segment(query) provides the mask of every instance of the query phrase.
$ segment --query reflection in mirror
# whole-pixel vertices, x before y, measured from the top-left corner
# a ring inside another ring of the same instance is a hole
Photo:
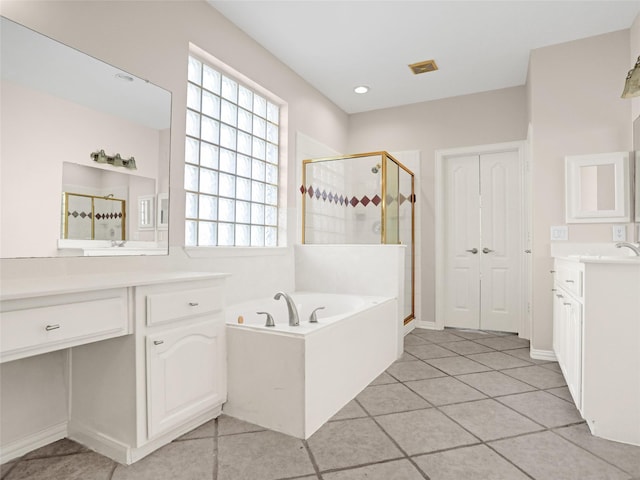
[[[615,167],[611,164],[606,165],[598,165],[584,166],[580,167],[580,204],[582,211],[589,211],[593,212],[611,210],[615,210]]]
[[[156,251],[160,242],[160,233],[154,229],[154,203],[156,187],[155,179],[134,175],[120,171],[115,172],[96,167],[63,162],[63,174],[62,189],[63,195],[61,240],[58,244],[59,249],[65,249],[64,255],[68,254],[70,249],[84,249],[99,248],[103,254],[105,246],[119,247],[118,253],[134,248],[138,250],[142,247],[150,248]],[[67,240],[77,240],[72,243]]]
[[[158,201],[157,203],[158,207],[158,211],[157,226],[158,230],[168,230],[169,208],[169,199],[168,195],[164,193],[160,193],[158,196]]]
[[[138,228],[141,230],[148,230],[154,228],[154,203],[155,197],[151,195],[145,195],[138,198]]]
[[[167,232],[154,229],[155,212],[151,211],[151,228],[139,228],[138,198],[147,194],[155,199],[158,192],[168,192],[169,176],[170,116],[171,94],[165,90],[0,16],[1,103],[0,186],[1,229],[0,257],[7,258],[70,255],[168,254]],[[93,161],[91,154],[101,150],[127,158],[135,157],[137,171]],[[107,224],[102,215],[113,215],[114,200],[100,207],[108,195],[124,201],[125,211],[119,227],[115,221]],[[89,226],[74,233],[84,239],[63,238],[78,226],[74,223],[84,211],[86,220],[94,208]],[[61,211],[61,192],[68,193],[66,206],[74,208]],[[74,242],[78,248],[61,250],[59,242]],[[128,180],[115,180],[112,174]],[[94,202],[93,207],[86,206],[85,202]],[[98,247],[100,252],[86,252]],[[75,210],[78,216],[69,216]],[[117,248],[105,249],[112,244]],[[87,233],[93,227],[93,235]]]
[[[63,192],[63,206],[62,239],[89,240],[125,240],[126,201],[114,198],[110,195],[104,197],[66,192]]]

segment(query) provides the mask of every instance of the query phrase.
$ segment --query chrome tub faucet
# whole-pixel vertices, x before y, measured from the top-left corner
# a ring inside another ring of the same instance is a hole
[[[284,298],[287,304],[288,313],[289,319],[289,326],[299,326],[299,317],[297,309],[295,304],[292,298],[287,294],[283,292],[278,292],[274,297],[275,300],[279,300],[280,298]]]

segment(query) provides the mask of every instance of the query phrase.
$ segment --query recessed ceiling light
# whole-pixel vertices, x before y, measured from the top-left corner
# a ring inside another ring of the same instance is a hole
[[[134,80],[132,76],[122,73],[118,73],[114,76],[120,80],[122,80],[128,82],[133,82],[133,80]]]
[[[370,87],[362,85],[354,88],[354,92],[358,94],[363,94],[368,92]]]

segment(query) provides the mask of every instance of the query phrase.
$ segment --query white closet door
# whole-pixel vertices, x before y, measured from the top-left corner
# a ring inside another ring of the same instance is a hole
[[[480,328],[479,317],[480,300],[479,263],[481,257],[479,201],[479,155],[454,157],[447,160],[445,168],[445,239],[445,267],[446,273],[445,326],[476,329]]]
[[[480,287],[481,293],[480,328],[484,330],[493,330],[511,332],[517,332],[522,312],[521,307],[521,290],[520,241],[521,237],[519,164],[518,152],[513,151],[499,153],[483,154],[480,158],[481,220],[482,230],[481,234]]]

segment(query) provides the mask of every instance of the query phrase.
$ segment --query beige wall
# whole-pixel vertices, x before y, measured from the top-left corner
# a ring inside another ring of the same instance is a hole
[[[612,33],[534,50],[531,54],[529,70],[530,110],[529,114],[532,127],[533,178],[532,183],[533,223],[533,308],[532,347],[541,350],[552,350],[552,308],[550,290],[552,286],[550,247],[550,226],[565,224],[564,205],[564,157],[568,155],[589,154],[631,150],[631,102],[620,98],[629,64],[629,30]],[[612,242],[611,224],[569,225],[569,240],[576,242]]]
[[[417,193],[421,214],[421,244],[422,291],[417,293],[422,296],[422,321],[435,321],[435,218],[434,214],[435,188],[435,151],[441,149],[524,140],[527,134],[526,97],[526,87],[515,87],[499,90],[456,97],[352,115],[349,120],[349,132],[348,153],[385,150],[390,151],[419,150],[421,154],[421,175],[419,189]]]
[[[291,248],[286,254],[237,256],[190,260],[182,251],[184,236],[184,202],[183,177],[187,58],[190,41],[288,102],[288,116],[284,123],[288,129],[288,138],[283,140],[283,150],[288,161],[282,164],[283,182],[287,211],[286,219],[286,244],[293,245],[298,227],[295,208],[298,192],[295,159],[295,132],[300,131],[337,151],[346,150],[347,128],[347,115],[204,1],[4,1],[0,5],[0,14],[169,90],[172,94],[171,164],[170,180],[171,194],[169,242],[172,248],[170,257],[152,258],[71,258],[0,260],[2,275],[38,275],[115,270],[166,268],[224,271],[234,274],[229,281],[230,301],[237,301],[281,289],[293,289],[293,254]]]

